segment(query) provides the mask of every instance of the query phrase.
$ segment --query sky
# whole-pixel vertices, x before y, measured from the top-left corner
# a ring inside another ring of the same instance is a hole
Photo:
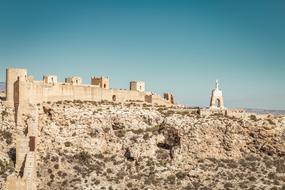
[[[5,68],[11,67],[27,68],[29,74],[41,81],[43,74],[56,74],[62,82],[66,76],[81,76],[84,83],[90,83],[91,76],[109,76],[111,88],[128,88],[130,80],[144,80],[146,84],[146,90],[161,94],[168,91],[173,93],[178,103],[193,106],[209,106],[210,94],[215,85],[215,80],[219,79],[226,107],[237,107],[275,109],[285,109],[285,0],[279,0],[175,0],[132,0],[128,1],[112,0],[93,1],[89,0],[48,0],[27,1],[0,0],[0,81],[5,81]]]

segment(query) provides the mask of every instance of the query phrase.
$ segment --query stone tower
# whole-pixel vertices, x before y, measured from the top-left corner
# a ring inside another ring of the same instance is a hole
[[[16,155],[15,172],[7,177],[6,190],[36,190],[36,143],[38,123],[37,120],[38,115],[36,106],[30,103],[30,98],[28,90],[31,78],[27,76],[27,69],[11,68],[6,69],[6,100],[9,106],[14,106],[15,110],[16,132]]]
[[[14,99],[19,96],[15,90],[17,87],[17,81],[19,81],[20,77],[23,81],[26,77],[27,79],[27,71],[26,69],[14,68],[9,68],[7,69],[6,70],[6,99],[7,103],[11,106],[14,106]]]
[[[74,85],[79,85],[83,82],[82,81],[81,77],[75,76],[71,76],[73,77],[69,77],[65,78],[65,83],[68,83]]]
[[[210,109],[223,109],[224,107],[223,97],[222,92],[219,88],[219,83],[217,79],[216,81],[216,88],[212,90],[210,104]],[[217,101],[217,106],[216,104]]]
[[[95,77],[95,76],[91,78],[91,84],[94,85],[100,86],[100,88],[109,89],[109,78],[107,77]]]
[[[131,81],[130,84],[130,90],[138,91],[143,92],[145,91],[145,82],[143,81]]]
[[[168,93],[164,93],[164,99],[165,99],[171,103],[172,104],[174,104],[175,103],[174,98],[174,96],[170,93],[166,92]]]
[[[56,84],[57,82],[57,76],[53,75],[44,75],[43,78],[43,82],[46,84]]]

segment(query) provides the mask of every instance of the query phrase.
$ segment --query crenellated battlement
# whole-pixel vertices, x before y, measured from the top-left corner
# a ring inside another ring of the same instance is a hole
[[[94,101],[100,101],[104,100],[116,102],[136,101],[145,102],[153,104],[164,105],[168,106],[174,104],[173,96],[168,93],[163,98],[160,96],[150,92],[145,92],[145,83],[142,81],[133,81],[130,86],[130,90],[116,89],[109,89],[109,77],[91,77],[91,84],[82,84],[82,80],[81,77],[75,76],[66,78],[64,83],[58,81],[56,75],[44,75],[42,81],[34,80],[32,76],[27,76],[27,69],[11,68],[6,69],[6,102],[11,106],[15,106],[16,122],[17,128],[20,132],[16,139],[16,162],[15,167],[16,173],[7,177],[7,190],[36,190],[36,158],[37,140],[38,134],[37,130],[38,126],[37,111],[35,104],[46,102],[51,102],[69,100]],[[24,125],[24,115],[29,115],[31,119],[30,121],[26,123],[28,126],[28,132],[24,134],[22,128]]]
[[[14,105],[24,101],[32,104],[50,101],[50,102],[66,100],[101,101],[103,100],[119,102],[132,101],[138,101],[161,105],[170,105],[174,104],[174,97],[169,93],[165,93],[163,97],[151,92],[145,92],[145,81],[131,81],[129,90],[116,89],[110,88],[109,77],[91,77],[91,84],[82,84],[82,78],[77,76],[67,77],[64,82],[59,82],[57,76],[53,75],[44,75],[42,81],[34,80],[32,76],[28,76],[26,69],[8,68],[6,71],[6,99],[9,105]]]

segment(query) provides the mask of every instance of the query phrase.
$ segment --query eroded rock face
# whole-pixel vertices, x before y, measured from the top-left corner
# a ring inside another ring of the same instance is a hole
[[[38,105],[39,113],[39,131],[37,184],[39,189],[160,189],[236,189],[253,188],[257,189],[284,188],[285,174],[285,133],[284,118],[273,116],[253,119],[249,117],[245,119],[241,119],[219,115],[201,116],[192,111],[171,108],[129,105],[115,105],[77,101],[73,102],[62,102]],[[14,141],[13,139],[11,145],[1,144],[5,148],[1,153],[10,162],[7,152],[13,147]],[[13,134],[14,124],[4,116],[6,129]]]
[[[4,189],[5,185],[6,179],[13,171],[14,173],[14,165],[16,160],[15,147],[16,129],[15,125],[14,110],[11,108],[6,107],[0,99],[0,189]]]

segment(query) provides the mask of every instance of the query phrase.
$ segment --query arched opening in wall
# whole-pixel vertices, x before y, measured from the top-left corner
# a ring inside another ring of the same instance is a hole
[[[116,95],[113,95],[112,98],[113,101],[116,101]]]
[[[216,105],[219,109],[221,106],[221,101],[218,97],[215,101],[215,107]]]
[[[78,84],[78,80],[76,80],[76,84]]]
[[[54,82],[54,80],[52,76],[51,80],[53,84]]]
[[[167,94],[165,94],[164,97],[168,102],[170,99],[169,95]]]
[[[142,86],[139,86],[139,90],[142,91]]]
[[[104,83],[103,88],[106,88],[106,84],[105,85]]]

